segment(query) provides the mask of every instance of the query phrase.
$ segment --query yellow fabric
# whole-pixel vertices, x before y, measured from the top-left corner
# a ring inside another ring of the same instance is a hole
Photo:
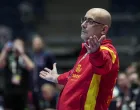
[[[99,48],[102,50],[106,50],[110,52],[112,59],[112,63],[115,63],[116,58],[116,54],[110,49],[108,47],[102,46]]]
[[[94,110],[96,105],[96,99],[98,95],[100,81],[101,79],[101,75],[94,74],[92,78],[92,81],[91,81],[87,95],[86,102],[85,100],[84,110]]]

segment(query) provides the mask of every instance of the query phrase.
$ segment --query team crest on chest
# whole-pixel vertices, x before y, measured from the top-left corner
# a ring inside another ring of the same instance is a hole
[[[77,73],[81,72],[82,68],[81,69],[81,64],[78,64],[77,68],[76,66],[76,71]]]

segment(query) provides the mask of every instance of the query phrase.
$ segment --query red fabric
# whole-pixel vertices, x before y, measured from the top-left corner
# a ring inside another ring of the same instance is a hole
[[[30,91],[28,91],[28,101],[29,103],[33,103],[33,99],[32,92]]]
[[[67,79],[71,73],[72,70],[69,71],[62,74],[58,77],[58,83],[64,85],[66,84],[68,79]]]
[[[110,40],[107,39],[102,42],[101,46],[105,46],[112,50],[115,54],[117,57],[114,64],[113,62],[112,64],[112,58],[109,52],[110,51],[98,49],[95,53],[87,54],[87,55],[84,59],[83,57],[86,53],[87,52],[85,47],[84,47],[82,43],[82,49],[76,63],[75,64],[72,70],[63,74],[58,77],[58,83],[61,84],[65,85],[63,90],[61,92],[58,103],[57,110],[84,110],[84,106],[89,88],[90,83],[94,74],[98,74],[101,75],[101,80],[100,82],[98,96],[97,95],[95,110],[107,110],[109,105],[112,98],[112,94],[114,86],[116,82],[116,80],[118,73],[119,67],[118,62],[119,64],[118,56],[116,50],[112,44],[111,40]]]

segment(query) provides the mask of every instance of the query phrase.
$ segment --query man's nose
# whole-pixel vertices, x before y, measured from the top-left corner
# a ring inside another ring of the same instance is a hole
[[[87,24],[85,20],[81,25],[82,28],[86,28],[87,26]]]

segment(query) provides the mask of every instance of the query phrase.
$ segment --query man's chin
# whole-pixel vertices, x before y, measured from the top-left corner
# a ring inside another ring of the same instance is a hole
[[[82,35],[81,35],[81,37],[86,43],[87,37],[88,36]]]

